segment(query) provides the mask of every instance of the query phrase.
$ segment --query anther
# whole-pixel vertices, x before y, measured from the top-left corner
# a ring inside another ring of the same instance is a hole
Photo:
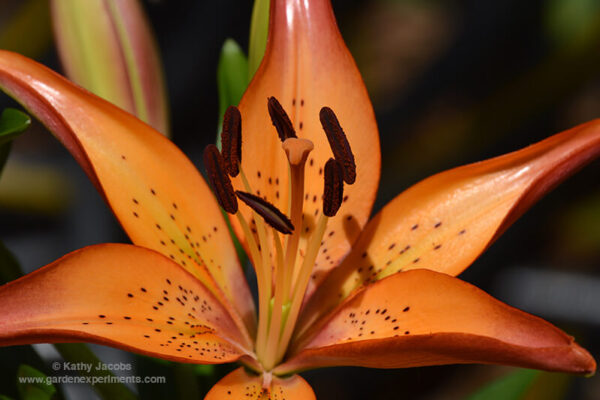
[[[348,184],[353,184],[356,179],[356,169],[355,160],[351,149],[344,132],[338,121],[337,117],[329,107],[323,107],[320,112],[320,119],[323,129],[326,134],[335,159],[340,163],[343,169],[343,175],[344,181]]]
[[[234,177],[239,174],[239,163],[241,163],[241,144],[242,124],[241,115],[237,107],[233,106],[229,106],[224,115],[221,140],[222,148],[222,154],[224,161],[225,169],[228,174]]]
[[[267,201],[260,197],[246,192],[236,191],[235,193],[240,200],[241,200],[261,216],[273,228],[284,234],[291,234],[295,228],[289,218],[273,205]]]
[[[238,204],[231,181],[224,168],[224,161],[218,149],[215,145],[211,144],[206,147],[204,151],[203,158],[209,181],[213,189],[216,198],[220,206],[227,212],[234,215],[238,210]]]
[[[325,165],[324,172],[324,184],[323,207],[323,213],[329,217],[333,217],[338,211],[342,203],[343,197],[343,169],[339,162],[338,162],[332,158],[330,158]]]
[[[282,142],[289,138],[296,138],[297,136],[293,127],[293,125],[289,117],[279,102],[275,97],[268,97],[268,111],[271,118],[272,123],[275,127],[279,136],[279,137]]]

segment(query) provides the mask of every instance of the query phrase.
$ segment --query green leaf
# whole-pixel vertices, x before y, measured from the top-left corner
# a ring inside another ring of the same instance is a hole
[[[536,379],[538,378],[540,371],[524,369],[519,369],[488,384],[467,398],[467,400],[518,400],[523,398]]]
[[[13,400],[13,399],[9,397],[4,395],[0,395],[0,400]]]
[[[249,83],[247,75],[248,73],[248,62],[240,46],[232,39],[227,39],[223,44],[217,70],[217,78],[219,102],[219,127],[217,141],[217,145],[220,149],[220,136],[222,120],[226,109],[232,105],[238,105]]]
[[[19,367],[17,375],[17,387],[21,400],[49,400],[56,393],[56,389],[52,383],[48,381],[48,377],[44,374],[36,369],[24,364]]]
[[[196,375],[203,376],[213,376],[215,373],[215,366],[212,364],[198,364],[194,366],[194,371]]]
[[[10,142],[29,127],[31,123],[30,117],[26,114],[18,110],[10,108],[6,108],[0,116],[0,145]]]
[[[269,24],[270,0],[255,0],[251,20],[249,44],[249,61],[248,78],[251,79],[261,63],[266,47]]]
[[[10,152],[11,145],[10,142],[29,127],[31,123],[29,116],[15,109],[7,108],[2,113],[0,116],[0,175]]]

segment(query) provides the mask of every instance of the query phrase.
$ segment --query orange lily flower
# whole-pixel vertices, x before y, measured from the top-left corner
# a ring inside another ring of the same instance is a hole
[[[0,288],[0,345],[71,341],[96,342],[178,362],[209,363],[241,362],[244,366],[227,375],[207,394],[207,399],[252,398],[312,399],[312,389],[296,372],[317,367],[340,365],[393,368],[455,363],[494,363],[585,374],[595,372],[595,360],[568,335],[545,321],[499,302],[475,287],[454,277],[472,263],[513,221],[554,186],[600,154],[600,123],[596,121],[581,125],[519,151],[435,175],[403,192],[367,223],[379,181],[380,149],[374,114],[358,71],[340,35],[328,0],[273,0],[267,52],[239,107],[225,114],[223,152],[210,145],[205,154],[205,163],[217,200],[190,161],[167,139],[138,119],[81,89],[37,63],[13,53],[0,52],[0,86],[51,129],[77,159],[106,200],[135,245],[109,244],[92,246],[76,251],[37,271]],[[251,256],[259,287],[258,319],[219,205],[233,216],[234,229]],[[243,146],[239,135],[243,121]]]

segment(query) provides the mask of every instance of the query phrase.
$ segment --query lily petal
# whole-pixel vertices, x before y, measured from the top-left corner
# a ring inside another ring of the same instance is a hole
[[[244,132],[242,166],[255,193],[265,197],[288,215],[288,162],[267,111],[267,97],[275,96],[292,119],[298,137],[310,139],[315,146],[306,163],[305,186],[304,221],[300,248],[303,255],[307,237],[314,229],[317,213],[322,212],[321,196],[323,192],[323,168],[332,153],[319,119],[319,111],[324,105],[333,109],[346,133],[356,159],[357,171],[356,183],[346,188],[346,200],[335,218],[330,219],[325,238],[326,254],[319,254],[316,267],[318,282],[323,272],[335,266],[346,255],[368,218],[374,201],[380,174],[380,149],[378,133],[371,104],[360,74],[338,30],[329,0],[306,1],[294,0],[272,0],[269,35],[266,52],[262,63],[240,103]],[[243,237],[241,230],[234,220],[239,237]],[[237,188],[243,187],[238,177]],[[245,216],[250,216],[248,210],[244,209]]]
[[[302,343],[297,343],[288,362],[276,369],[274,373],[287,373],[314,367],[341,365],[350,365],[380,368],[395,368],[460,363],[506,364],[531,368],[587,374],[596,371],[595,360],[569,336],[546,321],[518,310],[498,301],[474,286],[442,273],[422,269],[399,273],[368,286],[348,299],[306,335]]]
[[[305,309],[302,323],[304,327],[332,308],[359,286],[398,272],[418,268],[425,268],[456,276],[465,269],[503,233],[511,224],[544,195],[587,163],[600,155],[600,119],[570,129],[524,149],[495,158],[446,171],[428,178],[405,191],[389,203],[368,223],[352,251],[340,266],[329,275]]]
[[[252,328],[254,311],[252,299],[241,269],[225,222],[209,188],[194,166],[178,148],[156,131],[136,118],[109,103],[74,85],[54,72],[31,60],[12,52],[0,51],[0,88],[18,101],[50,129],[73,155],[105,198],[130,238],[135,244],[156,250],[171,258],[200,279],[224,303],[231,302],[242,316],[248,327]]]
[[[230,373],[218,382],[205,397],[205,400],[229,400],[233,399],[256,400],[282,399],[291,400],[309,400],[316,399],[314,392],[308,383],[298,375],[294,375],[288,378],[273,377],[269,388],[263,388],[263,377],[249,373],[242,367]]]
[[[178,265],[154,251],[130,245],[106,244],[92,246],[76,251],[24,277],[0,287],[0,346],[31,343],[81,341],[105,344],[127,350],[182,362],[220,363],[234,361],[247,354],[240,345],[244,339],[237,326],[219,302],[200,282]]]

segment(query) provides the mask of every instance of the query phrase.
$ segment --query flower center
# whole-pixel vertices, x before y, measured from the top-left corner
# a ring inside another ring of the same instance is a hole
[[[271,96],[268,100],[268,112],[280,138],[289,166],[289,184],[290,198],[288,216],[266,200],[254,194],[241,166],[241,116],[237,108],[229,107],[226,112],[223,125],[221,153],[213,144],[205,149],[204,162],[210,184],[221,207],[230,214],[235,215],[245,235],[252,263],[255,269],[258,283],[259,319],[255,345],[256,356],[265,371],[270,371],[283,359],[292,335],[305,292],[322,242],[329,217],[334,217],[342,204],[344,183],[353,184],[356,178],[356,168],[354,158],[344,133],[333,111],[326,106],[320,110],[320,120],[335,158],[330,158],[324,166],[323,208],[314,230],[310,234],[302,259],[298,258],[303,215],[305,164],[314,144],[309,140],[297,137],[292,122],[277,99]],[[254,226],[250,226],[238,208],[238,198],[253,211]],[[229,177],[240,174],[244,189],[235,191]]]

